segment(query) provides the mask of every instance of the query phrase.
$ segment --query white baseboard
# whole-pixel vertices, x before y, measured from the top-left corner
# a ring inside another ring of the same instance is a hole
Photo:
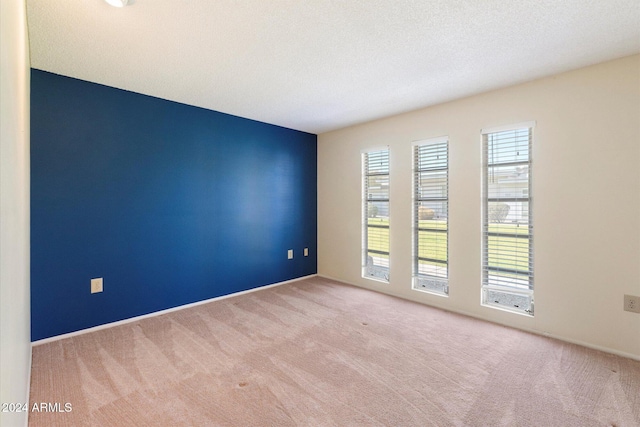
[[[531,330],[530,332],[535,334],[544,336],[559,340],[565,342],[578,345],[592,349],[619,356],[627,358],[634,360],[640,361],[640,356],[638,355],[617,350],[606,347],[593,344],[582,341],[560,336],[550,333]]]
[[[134,317],[104,324],[93,327],[80,330],[47,338],[31,342],[32,346],[35,346],[92,332],[136,321],[143,319],[157,316],[180,310],[220,300],[274,287],[318,276],[316,274],[306,276],[262,286],[238,292],[191,303]]]
[[[384,294],[388,295],[436,308],[470,317],[492,323],[520,330],[534,334],[551,338],[561,341],[582,346],[588,348],[623,357],[635,360],[640,361],[640,355],[625,352],[607,347],[601,346],[578,340],[573,339],[547,332],[543,332],[528,328],[517,327],[506,323],[498,322],[481,317],[475,314],[459,310],[446,308],[439,306],[435,306],[422,302],[403,297],[403,296],[385,292]],[[369,290],[376,292],[376,290],[326,275],[318,274],[318,277],[323,278]]]

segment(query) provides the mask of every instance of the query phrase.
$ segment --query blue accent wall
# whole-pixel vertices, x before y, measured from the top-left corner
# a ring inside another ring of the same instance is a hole
[[[32,69],[31,78],[31,289],[32,341],[311,274],[317,273],[316,242],[317,234],[316,135],[121,90]],[[104,277],[104,293],[90,294],[90,278]],[[294,260],[287,260],[287,249],[294,249]],[[309,247],[309,257],[303,257],[304,248]]]

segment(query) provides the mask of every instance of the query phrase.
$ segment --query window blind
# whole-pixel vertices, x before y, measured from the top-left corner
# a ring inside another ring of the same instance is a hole
[[[383,149],[363,153],[363,277],[389,282],[389,149]]]
[[[413,289],[447,295],[448,291],[448,142],[446,138],[418,142],[414,146],[414,227],[413,239],[414,243],[413,264]]]
[[[483,177],[483,255],[482,259],[483,275],[483,303],[533,315],[533,227],[531,203],[532,127],[524,127],[517,129],[483,133],[483,154],[484,158]]]

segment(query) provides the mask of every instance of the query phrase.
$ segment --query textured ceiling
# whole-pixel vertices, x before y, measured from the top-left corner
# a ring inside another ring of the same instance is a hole
[[[358,1],[300,0],[130,0],[130,5],[120,9],[109,6],[102,0],[27,0],[27,5],[32,67],[51,72],[309,132],[319,133],[640,52],[640,0],[448,0],[362,0]]]

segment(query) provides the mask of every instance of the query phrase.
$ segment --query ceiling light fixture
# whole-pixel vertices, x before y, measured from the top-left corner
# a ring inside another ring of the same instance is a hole
[[[105,0],[109,5],[120,8],[126,6],[128,2],[128,0]]]

